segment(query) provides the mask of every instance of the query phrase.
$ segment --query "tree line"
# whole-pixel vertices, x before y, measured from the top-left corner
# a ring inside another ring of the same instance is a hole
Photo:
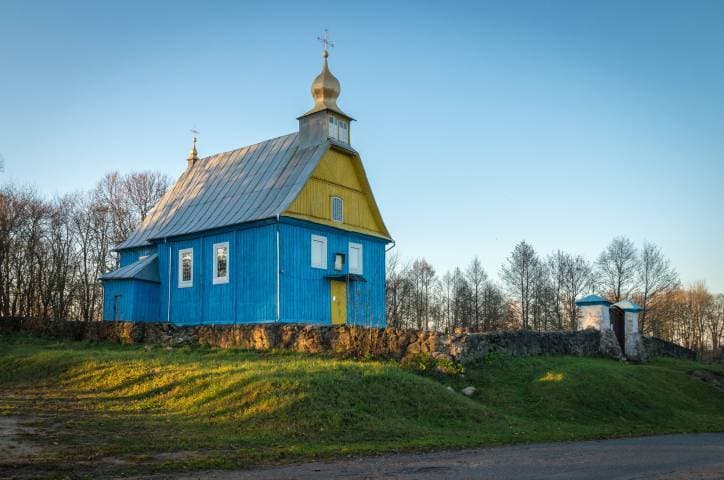
[[[560,250],[544,256],[523,240],[515,246],[493,279],[476,256],[465,268],[455,268],[440,275],[423,257],[406,263],[395,250],[387,255],[386,309],[388,325],[395,327],[452,331],[461,327],[475,332],[511,329],[557,330],[577,328],[578,310],[574,300],[590,293],[598,293],[613,302],[629,298],[643,306],[639,321],[641,331],[699,350],[721,348],[724,332],[724,295],[710,294],[703,282],[682,287],[678,274],[657,245],[646,241],[639,249],[629,238],[616,237],[594,261]],[[126,238],[146,216],[169,187],[171,179],[157,172],[141,172],[124,175],[114,172],[103,177],[91,190],[48,199],[29,188],[10,184],[0,185],[0,315],[87,320],[100,320],[102,316],[102,286],[97,277],[117,267],[117,259],[111,248]]]
[[[614,303],[629,298],[644,308],[639,315],[639,328],[642,333],[666,339],[696,350],[719,349],[724,339],[724,294],[711,294],[702,281],[686,287],[682,286],[678,274],[660,248],[652,242],[646,242],[639,248],[627,237],[615,237],[594,261],[581,256],[558,250],[543,257],[525,240],[517,244],[501,266],[497,280],[486,273],[478,257],[474,257],[466,268],[456,267],[440,276],[424,257],[404,263],[398,253],[387,254],[387,324],[402,328],[433,329],[450,332],[459,328],[477,332],[510,329],[529,329],[541,331],[578,329],[579,311],[574,300],[595,292]]]
[[[168,188],[171,179],[157,172],[141,172],[124,175],[114,172],[104,176],[92,190],[46,199],[31,188],[5,184],[0,186],[0,315],[83,320],[100,320],[102,316],[102,286],[98,279],[101,274],[116,268],[117,262],[112,246],[126,238],[144,218]]]

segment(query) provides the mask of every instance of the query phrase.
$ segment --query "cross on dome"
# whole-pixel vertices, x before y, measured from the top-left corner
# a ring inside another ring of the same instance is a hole
[[[328,48],[334,48],[334,43],[329,40],[328,29],[325,28],[322,35],[317,37],[317,40],[324,45],[323,55],[325,58],[328,57]]]

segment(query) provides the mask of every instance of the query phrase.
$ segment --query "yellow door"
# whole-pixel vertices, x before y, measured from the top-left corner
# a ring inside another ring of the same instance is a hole
[[[331,316],[333,324],[342,324],[346,323],[347,286],[345,282],[333,280],[330,282],[331,294]]]

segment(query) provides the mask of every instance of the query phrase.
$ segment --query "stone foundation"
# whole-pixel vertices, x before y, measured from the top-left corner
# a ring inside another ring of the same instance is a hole
[[[102,322],[86,322],[16,318],[1,318],[0,333],[24,332],[76,340],[105,341],[127,344],[148,344],[164,346],[197,345],[224,348],[235,348],[265,351],[276,349],[310,353],[331,353],[344,356],[400,359],[417,354],[428,354],[435,358],[467,363],[478,361],[495,352],[501,352],[513,356],[569,355],[592,357],[597,356],[623,359],[621,349],[612,332],[589,329],[577,331],[538,332],[530,331],[510,331],[479,333],[457,332],[453,334],[405,329],[374,329],[351,326],[327,326],[279,323],[265,324],[178,326],[166,323]],[[682,358],[696,358],[695,352],[669,342],[649,337],[640,337],[640,355],[630,360],[643,361],[647,356],[664,355]]]

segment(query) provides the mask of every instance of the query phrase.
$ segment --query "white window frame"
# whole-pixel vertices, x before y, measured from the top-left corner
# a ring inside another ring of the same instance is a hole
[[[330,119],[329,124],[329,136],[333,139],[338,140],[338,122],[337,118],[333,115],[330,115],[329,118]]]
[[[336,196],[330,196],[330,216],[331,220],[340,223],[344,223],[344,201],[342,197]],[[335,200],[339,200],[340,206],[340,210],[341,218],[339,219],[335,218],[334,213],[335,211],[334,206]]]
[[[345,263],[346,263],[345,256],[345,254],[341,253],[335,253],[334,258],[334,263],[333,267],[335,271],[343,271]],[[338,263],[338,259],[340,260],[339,265]]]
[[[363,245],[362,244],[350,242],[348,249],[348,266],[350,274],[363,274],[363,257],[364,259]],[[358,261],[358,268],[353,268],[353,250],[357,250],[359,252]]]
[[[230,260],[230,254],[229,242],[227,241],[213,244],[212,256],[213,266],[213,281],[212,279],[213,284],[225,284],[229,282]],[[218,274],[218,248],[225,248],[226,252],[226,275],[221,278]]]
[[[318,235],[311,235],[311,267],[319,269],[327,269],[327,237],[322,236]],[[322,247],[321,257],[319,262],[315,262],[314,254],[315,248],[315,243],[320,243]]]
[[[328,136],[333,139],[348,144],[350,143],[349,138],[349,122],[336,117],[335,115],[329,115],[329,119]]]
[[[349,122],[345,121],[340,121],[339,124],[339,134],[340,140],[341,142],[349,144]]]
[[[186,248],[178,250],[178,288],[188,288],[193,286],[194,266],[194,261],[193,248]],[[186,281],[183,280],[183,256],[187,253],[191,253],[190,276],[190,280]]]

